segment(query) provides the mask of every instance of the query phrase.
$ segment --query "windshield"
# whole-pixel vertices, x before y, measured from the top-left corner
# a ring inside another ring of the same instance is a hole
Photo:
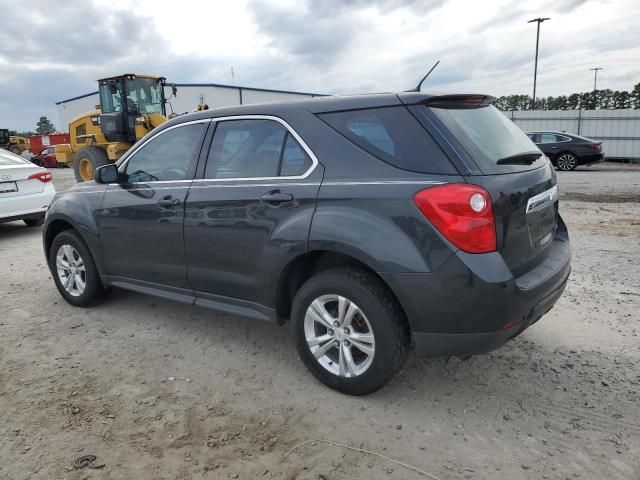
[[[455,137],[464,149],[483,172],[487,174],[505,173],[536,168],[540,166],[546,160],[538,148],[520,128],[493,106],[486,106],[477,108],[439,108],[431,107],[430,109]],[[534,154],[539,153],[539,160],[522,161],[523,154]]]
[[[18,165],[29,164],[30,162],[6,150],[0,149],[0,166],[9,166]]]
[[[8,130],[4,129],[0,129],[0,144],[7,144],[9,141],[9,134]]]
[[[164,115],[165,111],[164,109],[163,86],[158,80],[147,78],[137,78],[133,79],[129,79],[125,81],[127,103],[129,112],[143,114],[151,114],[155,113]]]

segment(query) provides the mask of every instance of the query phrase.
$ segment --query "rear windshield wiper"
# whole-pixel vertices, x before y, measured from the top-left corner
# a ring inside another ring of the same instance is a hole
[[[502,158],[497,161],[497,165],[517,165],[519,164],[530,165],[540,158],[543,154],[539,152],[527,152],[509,156]]]

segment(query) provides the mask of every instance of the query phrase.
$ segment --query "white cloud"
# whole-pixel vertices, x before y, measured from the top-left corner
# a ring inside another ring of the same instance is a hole
[[[352,0],[264,1],[260,0],[159,2],[152,0],[98,0],[94,3],[74,1],[55,8],[43,0],[24,0],[19,6],[9,0],[0,0],[4,18],[0,38],[0,124],[1,128],[32,129],[41,113],[55,118],[54,102],[94,90],[96,77],[128,71],[166,75],[170,81],[231,83],[230,66],[234,66],[236,84],[251,86],[332,93],[360,93],[368,91],[391,91],[411,88],[437,59],[442,62],[424,86],[424,90],[484,92],[495,95],[531,92],[535,43],[535,25],[525,22],[540,15],[552,18],[541,27],[538,93],[541,97],[592,89],[592,66],[605,67],[598,75],[599,88],[630,89],[640,81],[640,6],[636,0],[490,0]],[[22,15],[26,12],[47,11],[47,15]]]

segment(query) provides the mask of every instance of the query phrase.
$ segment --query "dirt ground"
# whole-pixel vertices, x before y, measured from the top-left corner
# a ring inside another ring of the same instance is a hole
[[[457,359],[424,361],[411,358],[400,376],[383,390],[364,398],[353,398],[328,390],[313,379],[298,359],[288,329],[215,314],[207,310],[117,290],[103,305],[89,309],[72,308],[59,296],[47,270],[41,247],[41,228],[28,228],[20,223],[0,224],[0,479],[361,479],[640,479],[640,166],[606,164],[559,175],[562,212],[571,232],[574,267],[567,290],[554,309],[521,336],[494,353],[463,362]],[[377,456],[317,441],[306,443],[282,458],[293,446],[310,439],[335,442],[388,456],[432,475],[425,474]],[[73,470],[72,461],[83,454],[94,454],[102,468]],[[56,170],[53,177],[59,190],[73,183],[71,170]]]

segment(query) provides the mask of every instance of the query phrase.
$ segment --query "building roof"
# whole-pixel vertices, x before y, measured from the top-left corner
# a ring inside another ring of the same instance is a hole
[[[211,83],[173,83],[178,87],[208,87],[227,88],[245,91],[254,91],[274,93],[305,95],[313,97],[320,96],[327,96],[326,94],[303,92],[284,90],[260,88],[256,87],[249,87],[234,85]],[[56,102],[56,105],[58,105],[70,102],[95,95],[99,93],[97,90],[92,92]],[[167,86],[172,85],[169,82]]]

